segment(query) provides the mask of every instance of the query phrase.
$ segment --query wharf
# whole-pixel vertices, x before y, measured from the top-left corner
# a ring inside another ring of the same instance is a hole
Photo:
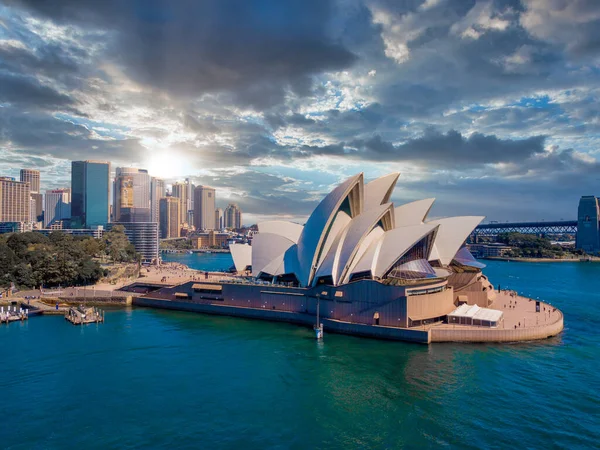
[[[75,325],[81,325],[85,324],[94,323],[104,322],[104,312],[94,307],[86,307],[80,306],[76,308],[70,308],[65,315],[65,319]]]
[[[28,309],[22,309],[20,306],[18,310],[14,305],[12,311],[8,305],[6,311],[2,305],[0,311],[0,323],[9,323],[15,321],[23,321],[28,319]]]

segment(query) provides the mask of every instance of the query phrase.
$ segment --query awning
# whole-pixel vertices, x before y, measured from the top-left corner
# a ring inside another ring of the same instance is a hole
[[[477,305],[462,304],[448,315],[449,320],[451,317],[460,318],[466,318],[474,320],[479,320],[483,321],[496,322],[500,321],[503,316],[503,312],[501,311],[488,308],[482,308]]]
[[[197,290],[205,290],[218,291],[222,291],[222,285],[218,284],[202,284],[198,283],[192,285],[192,289]]]

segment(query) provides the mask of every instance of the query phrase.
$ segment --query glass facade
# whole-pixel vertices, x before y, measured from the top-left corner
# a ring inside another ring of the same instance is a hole
[[[75,228],[94,228],[98,226],[105,226],[109,221],[109,214],[110,164],[106,162],[84,161],[72,161],[72,180],[71,184],[72,198],[71,212],[72,216],[72,226]]]

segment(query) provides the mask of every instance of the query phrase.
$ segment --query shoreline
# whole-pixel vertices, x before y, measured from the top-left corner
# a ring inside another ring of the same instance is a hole
[[[520,262],[543,263],[596,263],[600,262],[600,258],[582,259],[570,258],[566,259],[540,258],[524,258],[502,257],[484,257],[477,259],[484,260],[488,260],[506,262]]]

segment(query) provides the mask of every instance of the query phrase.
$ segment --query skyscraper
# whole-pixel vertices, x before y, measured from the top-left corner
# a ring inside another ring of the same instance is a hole
[[[30,195],[34,202],[33,208],[30,213],[31,217],[31,222],[36,222],[42,219],[41,218],[43,209],[43,197],[40,191],[40,173],[38,170],[26,169],[20,169],[20,181],[29,183],[30,187]]]
[[[105,226],[109,221],[110,169],[110,162],[87,160],[89,161],[72,161],[71,190],[71,214],[72,220],[70,225],[74,228],[94,228],[100,226]]]
[[[11,177],[0,177],[0,222],[30,222],[30,213],[31,209],[30,194],[30,187],[29,182],[20,182]]]
[[[224,229],[224,213],[222,208],[217,208],[215,211],[215,229],[220,230]]]
[[[28,182],[30,185],[30,193],[40,193],[40,173],[38,170],[26,169],[20,169],[20,182]]]
[[[179,210],[180,206],[179,199],[175,197],[165,197],[160,199],[160,237],[164,239],[167,238],[175,238],[180,236],[181,223]]]
[[[61,189],[47,190],[45,194],[45,203],[44,226],[45,229],[54,222],[71,218],[71,190],[68,188]]]
[[[178,198],[180,203],[180,217],[181,223],[189,223],[188,221],[189,199],[188,195],[189,191],[188,187],[185,183],[177,182],[172,185],[172,196]]]
[[[578,212],[578,224],[576,242],[576,248],[583,250],[589,253],[595,253],[600,252],[600,199],[593,196],[582,196],[579,203]]]
[[[224,215],[224,222],[225,228],[232,229],[237,229],[241,228],[242,224],[242,214],[241,210],[236,203],[230,203],[225,210]]]
[[[194,191],[194,224],[197,230],[211,230],[215,228],[215,189],[207,186],[197,186]]]
[[[150,197],[151,179],[147,170],[134,168],[116,168],[116,172],[114,186],[114,195],[113,202],[115,222],[152,222],[151,211],[151,201]]]
[[[165,197],[166,190],[165,189],[165,184],[164,180],[158,178],[152,177],[151,180],[151,221],[154,222],[160,223],[160,200]]]

